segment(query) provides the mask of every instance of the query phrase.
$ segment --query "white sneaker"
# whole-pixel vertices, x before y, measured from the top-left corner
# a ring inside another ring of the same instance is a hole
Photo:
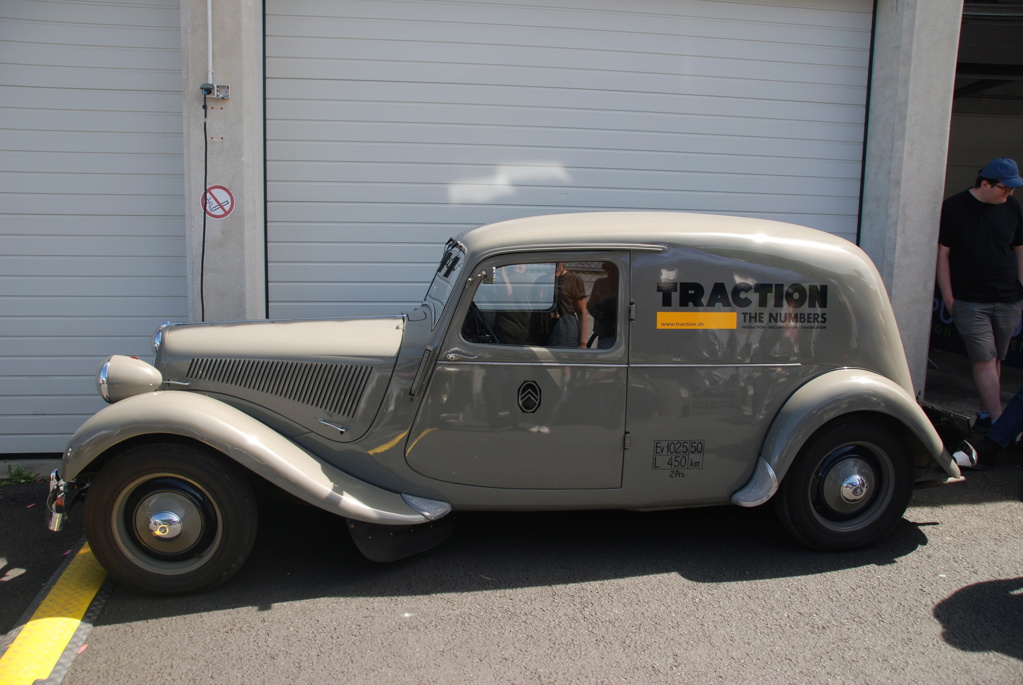
[[[964,468],[975,468],[977,465],[977,454],[975,449],[968,441],[962,441],[958,449],[952,455],[959,467]]]

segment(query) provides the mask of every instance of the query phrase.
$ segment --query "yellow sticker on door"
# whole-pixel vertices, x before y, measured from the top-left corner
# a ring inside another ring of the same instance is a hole
[[[737,312],[657,312],[657,329],[697,329],[701,330],[720,329],[737,329]]]

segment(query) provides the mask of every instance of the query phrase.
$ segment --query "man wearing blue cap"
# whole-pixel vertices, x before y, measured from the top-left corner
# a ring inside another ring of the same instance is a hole
[[[973,429],[984,433],[1002,413],[1000,382],[1001,365],[1023,308],[1023,285],[1019,280],[1023,272],[1023,212],[1013,195],[1015,189],[1023,184],[1016,161],[1001,157],[988,163],[980,172],[973,187],[949,197],[942,205],[937,264],[937,281],[944,304],[965,344],[981,406]]]

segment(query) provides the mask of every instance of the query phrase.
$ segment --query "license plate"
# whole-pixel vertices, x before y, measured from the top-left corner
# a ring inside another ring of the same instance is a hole
[[[654,442],[653,461],[653,469],[657,470],[666,469],[702,469],[705,450],[705,440],[659,440]]]

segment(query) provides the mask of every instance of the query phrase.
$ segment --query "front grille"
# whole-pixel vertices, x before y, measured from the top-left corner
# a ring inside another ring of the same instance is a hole
[[[261,360],[215,359],[194,358],[190,363],[187,374],[189,380],[228,385],[282,398],[319,408],[333,415],[353,418],[369,379],[372,367],[362,365]]]

